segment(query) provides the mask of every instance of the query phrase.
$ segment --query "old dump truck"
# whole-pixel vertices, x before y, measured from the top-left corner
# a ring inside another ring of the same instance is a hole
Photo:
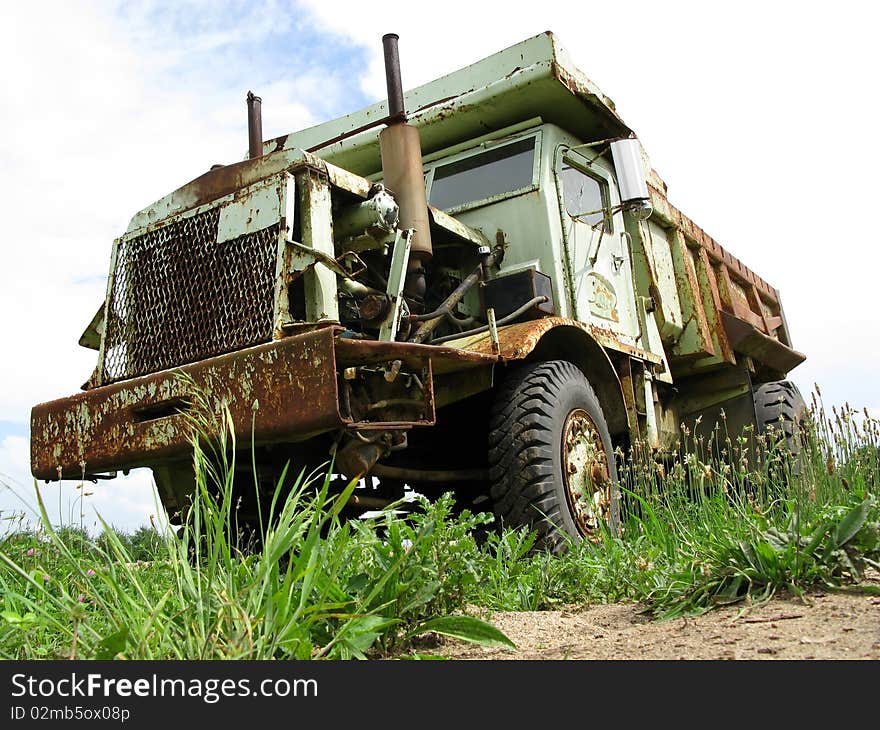
[[[407,484],[425,495],[453,489],[463,503],[491,507],[504,524],[532,524],[551,547],[568,535],[587,538],[617,513],[615,452],[638,442],[657,449],[674,443],[684,423],[711,429],[723,407],[728,430],[782,423],[787,436],[804,403],[786,374],[805,358],[792,348],[778,291],[731,255],[668,201],[665,185],[613,105],[572,63],[549,31],[403,94],[396,35],[383,37],[389,100],[299,132],[263,141],[260,98],[248,93],[249,155],[242,161],[215,167],[136,214],[113,246],[106,299],[79,342],[98,351],[97,367],[79,394],[35,406],[32,412],[32,473],[41,479],[94,477],[139,466],[150,467],[169,515],[184,509],[193,490],[188,410],[194,385],[231,409],[239,444],[255,450],[259,478],[270,486],[285,463],[307,471],[335,458],[334,473],[364,480],[350,502],[352,510],[374,508],[400,498]]]

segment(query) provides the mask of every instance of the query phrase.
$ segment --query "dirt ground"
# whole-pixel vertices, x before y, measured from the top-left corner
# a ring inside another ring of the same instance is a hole
[[[716,609],[704,615],[659,622],[642,613],[643,606],[632,604],[599,605],[540,612],[500,612],[485,616],[517,645],[517,650],[480,647],[450,639],[442,639],[426,651],[455,659],[594,659],[734,659],[880,659],[880,596],[861,593],[813,592],[805,601],[796,597],[778,597],[764,604],[752,607],[741,605]]]

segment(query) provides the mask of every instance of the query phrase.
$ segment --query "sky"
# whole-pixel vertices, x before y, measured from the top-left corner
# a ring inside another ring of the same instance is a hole
[[[438,5],[311,0],[264,2],[81,2],[4,3],[0,9],[0,148],[2,216],[0,286],[3,355],[0,359],[0,515],[6,519],[34,504],[34,483],[29,474],[29,414],[33,404],[76,393],[95,365],[96,354],[76,343],[104,296],[112,242],[141,208],[217,164],[241,160],[248,150],[244,96],[250,88],[263,98],[264,137],[271,138],[356,110],[385,97],[381,35],[398,33],[404,88],[412,88],[546,30],[553,30],[578,67],[612,99],[668,185],[670,200],[739,259],[780,290],[794,346],[809,358],[790,375],[807,397],[818,383],[826,406],[848,403],[880,416],[877,279],[880,262],[880,229],[870,216],[878,197],[880,108],[875,77],[880,61],[876,36],[880,7],[864,2],[626,2],[468,3],[450,0]],[[126,477],[90,484],[39,485],[51,517],[94,529],[97,514],[126,531],[161,518],[149,471],[135,469]]]

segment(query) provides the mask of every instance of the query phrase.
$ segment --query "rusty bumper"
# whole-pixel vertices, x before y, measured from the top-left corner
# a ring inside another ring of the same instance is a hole
[[[149,465],[185,456],[190,449],[191,425],[184,412],[192,401],[190,384],[178,374],[184,373],[195,386],[210,396],[212,402],[228,404],[239,440],[244,443],[298,442],[317,434],[341,428],[398,428],[433,424],[435,419],[432,373],[455,371],[496,362],[498,358],[451,348],[403,343],[386,343],[339,338],[341,327],[328,327],[185,366],[105,386],[33,407],[31,418],[31,466],[33,475],[40,479],[79,478],[83,475]],[[411,398],[408,411],[383,410],[383,402],[402,401],[392,393],[377,405],[374,400],[359,414],[348,398],[353,367],[368,369],[400,359],[405,382],[407,372],[416,375],[422,405]]]

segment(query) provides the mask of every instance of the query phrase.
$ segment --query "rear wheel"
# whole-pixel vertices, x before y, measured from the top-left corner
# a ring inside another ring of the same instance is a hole
[[[619,520],[619,496],[611,439],[602,409],[592,387],[579,369],[567,361],[554,360],[525,366],[514,372],[498,390],[492,410],[489,437],[489,459],[491,490],[495,514],[505,526],[528,526],[536,530],[543,545],[557,552],[564,550],[569,538],[600,540],[602,521],[615,533]]]
[[[761,384],[754,389],[754,400],[758,432],[768,437],[772,443],[783,445],[793,456],[793,465],[797,473],[800,466],[799,458],[802,450],[801,433],[807,418],[807,406],[797,386],[791,381],[783,380]]]

